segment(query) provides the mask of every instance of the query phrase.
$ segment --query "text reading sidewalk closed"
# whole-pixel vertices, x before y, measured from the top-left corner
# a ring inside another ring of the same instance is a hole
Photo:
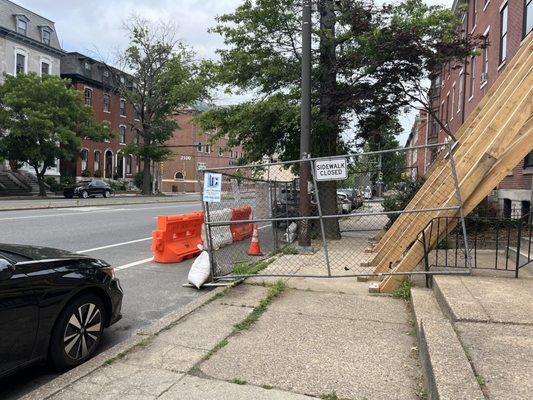
[[[337,159],[333,160],[319,160],[315,162],[316,180],[318,181],[343,180],[347,178],[346,159]]]

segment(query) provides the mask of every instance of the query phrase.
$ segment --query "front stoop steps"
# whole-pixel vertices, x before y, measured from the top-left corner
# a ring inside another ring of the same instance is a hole
[[[486,400],[478,383],[474,372],[451,322],[444,314],[448,314],[448,310],[442,311],[432,290],[414,287],[411,290],[411,300],[415,317],[415,326],[417,331],[419,352],[423,370],[429,400]]]

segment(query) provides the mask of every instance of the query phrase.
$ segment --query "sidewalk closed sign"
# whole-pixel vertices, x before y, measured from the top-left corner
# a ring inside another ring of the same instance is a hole
[[[203,202],[220,202],[221,200],[222,178],[222,174],[214,173],[205,173],[204,180]]]
[[[347,166],[346,159],[342,158],[343,159],[323,160],[319,160],[315,161],[315,170],[316,180],[320,181],[343,180],[347,178]]]

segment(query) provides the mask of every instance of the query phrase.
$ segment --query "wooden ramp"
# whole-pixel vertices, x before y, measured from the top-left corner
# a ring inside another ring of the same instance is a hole
[[[533,40],[530,36],[505,70],[468,118],[456,134],[457,142],[453,152],[465,216],[478,205],[533,148],[533,121],[532,114],[533,92]],[[376,273],[413,271],[422,259],[424,254],[424,247],[416,239],[419,233],[426,228],[433,218],[459,215],[457,210],[438,211],[404,214],[399,217],[374,248],[376,254],[371,263],[374,267]],[[430,169],[425,183],[408,205],[405,210],[458,207],[459,203],[456,197],[455,188],[451,165],[451,158],[441,154]],[[380,292],[390,292],[399,286],[403,276],[386,276],[379,284]],[[428,230],[426,237],[430,239],[430,247],[437,246],[436,239],[444,230],[443,226],[438,233],[433,225],[431,236]],[[454,228],[448,224],[448,229]]]

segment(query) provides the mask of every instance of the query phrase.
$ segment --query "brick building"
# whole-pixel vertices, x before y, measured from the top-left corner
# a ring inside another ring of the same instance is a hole
[[[467,7],[462,17],[463,24],[462,31],[482,36],[487,46],[478,50],[480,54],[453,65],[448,64],[442,67],[440,75],[433,81],[431,90],[434,96],[439,99],[435,108],[442,122],[447,125],[452,134],[457,132],[506,67],[525,41],[526,36],[530,35],[533,25],[533,0],[455,0],[452,9],[458,12],[463,6]],[[511,208],[517,210],[515,216],[529,212],[532,198],[533,168],[533,157],[531,153],[512,170],[490,197],[496,201],[505,214],[509,215]],[[446,133],[430,118],[429,127],[428,142],[436,141],[443,142],[446,138]]]
[[[430,155],[427,148],[420,149],[408,150],[406,154],[406,162],[407,172],[413,179],[425,175],[429,166],[430,159]],[[427,144],[428,130],[428,113],[424,110],[419,110],[405,146],[407,148],[411,147],[424,146]]]
[[[171,160],[162,163],[162,192],[199,192],[200,188],[196,180],[196,174],[198,169],[237,165],[238,160],[242,155],[242,147],[229,148],[226,139],[221,139],[211,144],[212,134],[205,132],[197,125],[193,123],[192,119],[201,112],[205,111],[205,107],[201,106],[181,111],[171,116],[178,124],[180,128],[176,130],[172,138],[167,143],[173,153]]]
[[[115,138],[104,142],[96,142],[89,140],[82,140],[80,154],[76,162],[61,161],[61,175],[82,176],[80,175],[102,177],[109,179],[131,179],[139,170],[139,162],[131,156],[121,157],[119,151],[127,144],[139,139],[136,133],[136,120],[133,106],[120,97],[113,82],[116,76],[121,76],[121,79],[127,79],[127,74],[111,73],[108,66],[82,54],[76,52],[66,53],[61,62],[61,76],[70,79],[74,88],[82,93],[85,104],[93,109],[95,117],[97,123],[108,121]]]

